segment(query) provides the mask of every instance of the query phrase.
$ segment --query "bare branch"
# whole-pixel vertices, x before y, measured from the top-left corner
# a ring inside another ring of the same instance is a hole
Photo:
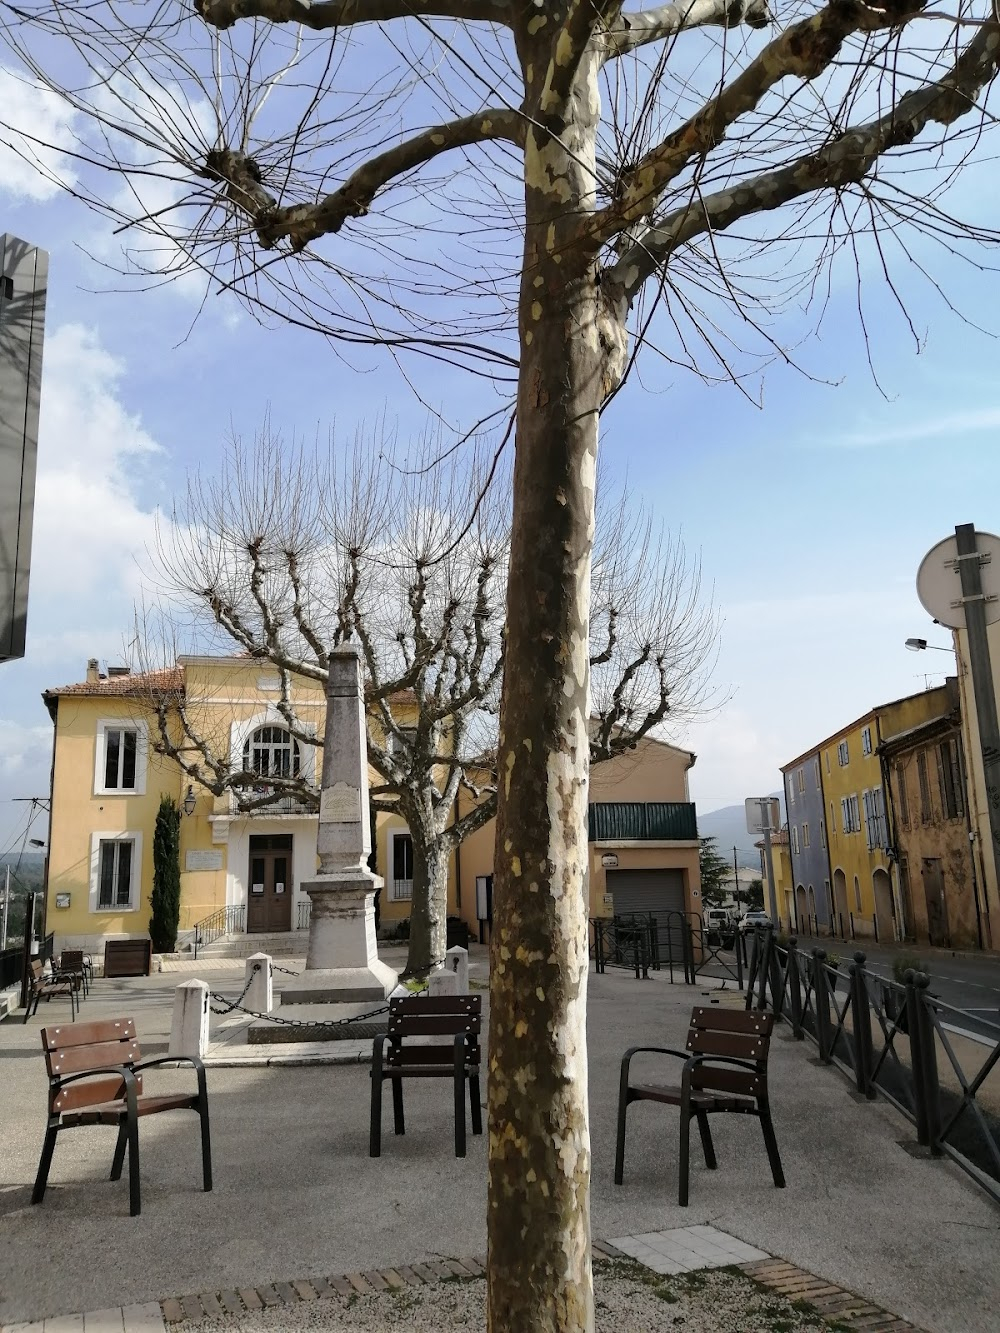
[[[752,28],[763,28],[770,22],[771,15],[767,0],[688,0],[688,3],[671,3],[651,9],[621,14],[604,37],[605,59],[619,58],[646,44],[668,40],[683,31],[702,26],[734,27],[743,23]]]
[[[497,23],[509,22],[511,14],[509,5],[502,0],[392,0],[319,0],[318,4],[306,0],[195,0],[195,7],[208,24],[219,29],[227,29],[241,20],[260,18],[276,24],[298,24],[316,31],[332,30],[364,23],[380,23],[399,18],[411,18],[415,15]]]

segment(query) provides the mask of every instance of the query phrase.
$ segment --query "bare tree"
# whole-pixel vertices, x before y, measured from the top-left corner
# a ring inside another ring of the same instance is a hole
[[[136,634],[151,687],[142,701],[157,717],[155,748],[173,759],[189,779],[217,795],[229,793],[238,812],[265,810],[291,796],[308,809],[318,809],[317,765],[300,763],[262,774],[248,753],[232,754],[227,725],[211,730],[212,709],[202,708],[183,675],[157,666],[174,661],[184,640],[215,643],[277,666],[280,690],[274,707],[304,754],[323,744],[316,721],[295,705],[294,678],[326,682],[329,651],[347,636],[359,639],[365,661],[369,760],[381,780],[369,790],[374,810],[403,815],[412,837],[414,853],[408,972],[419,973],[444,960],[448,869],[455,848],[496,814],[497,717],[502,668],[509,523],[509,478],[464,452],[441,464],[429,439],[405,457],[395,457],[384,438],[374,451],[359,437],[350,451],[289,449],[266,427],[250,450],[235,444],[220,474],[194,477],[170,521],[159,526],[155,563],[160,600],[156,612],[144,612]],[[678,544],[665,543],[622,492],[602,504],[591,659],[595,669],[590,751],[595,762],[615,757],[667,722],[676,727],[707,707],[717,639],[712,607],[701,602],[699,570]]]
[[[948,216],[941,194],[993,124],[984,104],[1000,59],[1000,23],[987,0],[938,9],[922,0],[793,4],[777,26],[766,0],[697,0],[628,12],[615,0],[196,0],[195,13],[178,3],[23,4],[9,13],[8,38],[30,75],[60,88],[79,112],[79,159],[110,170],[122,188],[108,192],[80,165],[74,189],[152,240],[131,255],[161,276],[193,264],[235,288],[256,308],[328,332],[343,355],[351,342],[375,342],[397,356],[409,348],[517,383],[517,436],[501,731],[491,1012],[489,1313],[492,1331],[592,1329],[585,1027],[587,957],[583,901],[590,673],[589,585],[599,415],[642,339],[669,361],[743,383],[748,352],[784,357],[776,322],[784,299],[825,305],[824,263],[865,243],[894,295],[894,260],[926,272],[933,243],[978,262],[977,233]]]

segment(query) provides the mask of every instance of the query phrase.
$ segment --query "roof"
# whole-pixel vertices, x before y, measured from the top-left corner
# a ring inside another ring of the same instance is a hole
[[[180,667],[173,667],[151,672],[110,676],[94,681],[87,681],[51,688],[43,692],[43,698],[58,696],[123,696],[156,691],[175,691],[183,688],[184,674]]]
[[[919,691],[876,705],[858,718],[813,745],[795,758],[780,766],[780,771],[784,773],[816,755],[826,746],[841,739],[864,724],[875,721],[880,714],[911,699],[922,697],[937,690],[945,690],[948,686],[938,686],[929,691]]]

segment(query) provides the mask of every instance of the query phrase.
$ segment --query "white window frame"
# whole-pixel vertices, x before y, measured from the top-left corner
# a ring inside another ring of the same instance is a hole
[[[146,721],[133,718],[100,718],[97,723],[93,795],[124,796],[145,795],[146,791],[149,744],[149,727]],[[118,730],[134,731],[137,735],[135,784],[132,788],[110,787],[105,785],[106,750],[108,732]]]
[[[108,830],[91,832],[90,862],[89,911],[101,915],[123,915],[139,911],[142,899],[140,882],[142,866],[143,834],[138,830]],[[100,907],[100,849],[103,842],[132,842],[132,859],[130,881],[130,897],[128,906],[115,904],[105,907]]]
[[[390,829],[388,837],[387,862],[389,892],[388,897],[390,901],[410,901],[412,897],[412,877],[409,881],[403,880],[397,881],[394,874],[394,846],[397,838],[408,837],[412,841],[412,835],[408,827]],[[409,885],[409,891],[401,891],[397,889],[397,885],[405,885]]]
[[[872,754],[872,735],[870,726],[867,726],[862,729],[861,737],[862,741],[862,751],[863,755],[867,756]]]
[[[808,822],[804,822],[802,826],[802,843],[804,849],[810,846],[810,834]]]
[[[801,794],[805,789],[805,782],[804,765],[798,769],[797,777],[798,789]]]
[[[850,760],[848,739],[843,739],[838,744],[838,763],[840,767],[848,766]]]
[[[230,762],[235,771],[242,771],[244,746],[258,728],[268,726],[289,730],[288,722],[275,705],[269,704],[265,710],[245,719],[232,722],[230,730]],[[316,731],[314,726],[300,719],[298,729],[301,734],[293,736],[299,747],[299,778],[308,783],[318,783],[320,770],[320,752],[318,744],[303,738]]]

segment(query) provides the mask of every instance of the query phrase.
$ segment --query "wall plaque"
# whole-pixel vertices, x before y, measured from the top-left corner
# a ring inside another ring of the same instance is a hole
[[[210,871],[221,870],[223,866],[223,855],[222,851],[206,850],[188,850],[185,857],[185,871]]]

